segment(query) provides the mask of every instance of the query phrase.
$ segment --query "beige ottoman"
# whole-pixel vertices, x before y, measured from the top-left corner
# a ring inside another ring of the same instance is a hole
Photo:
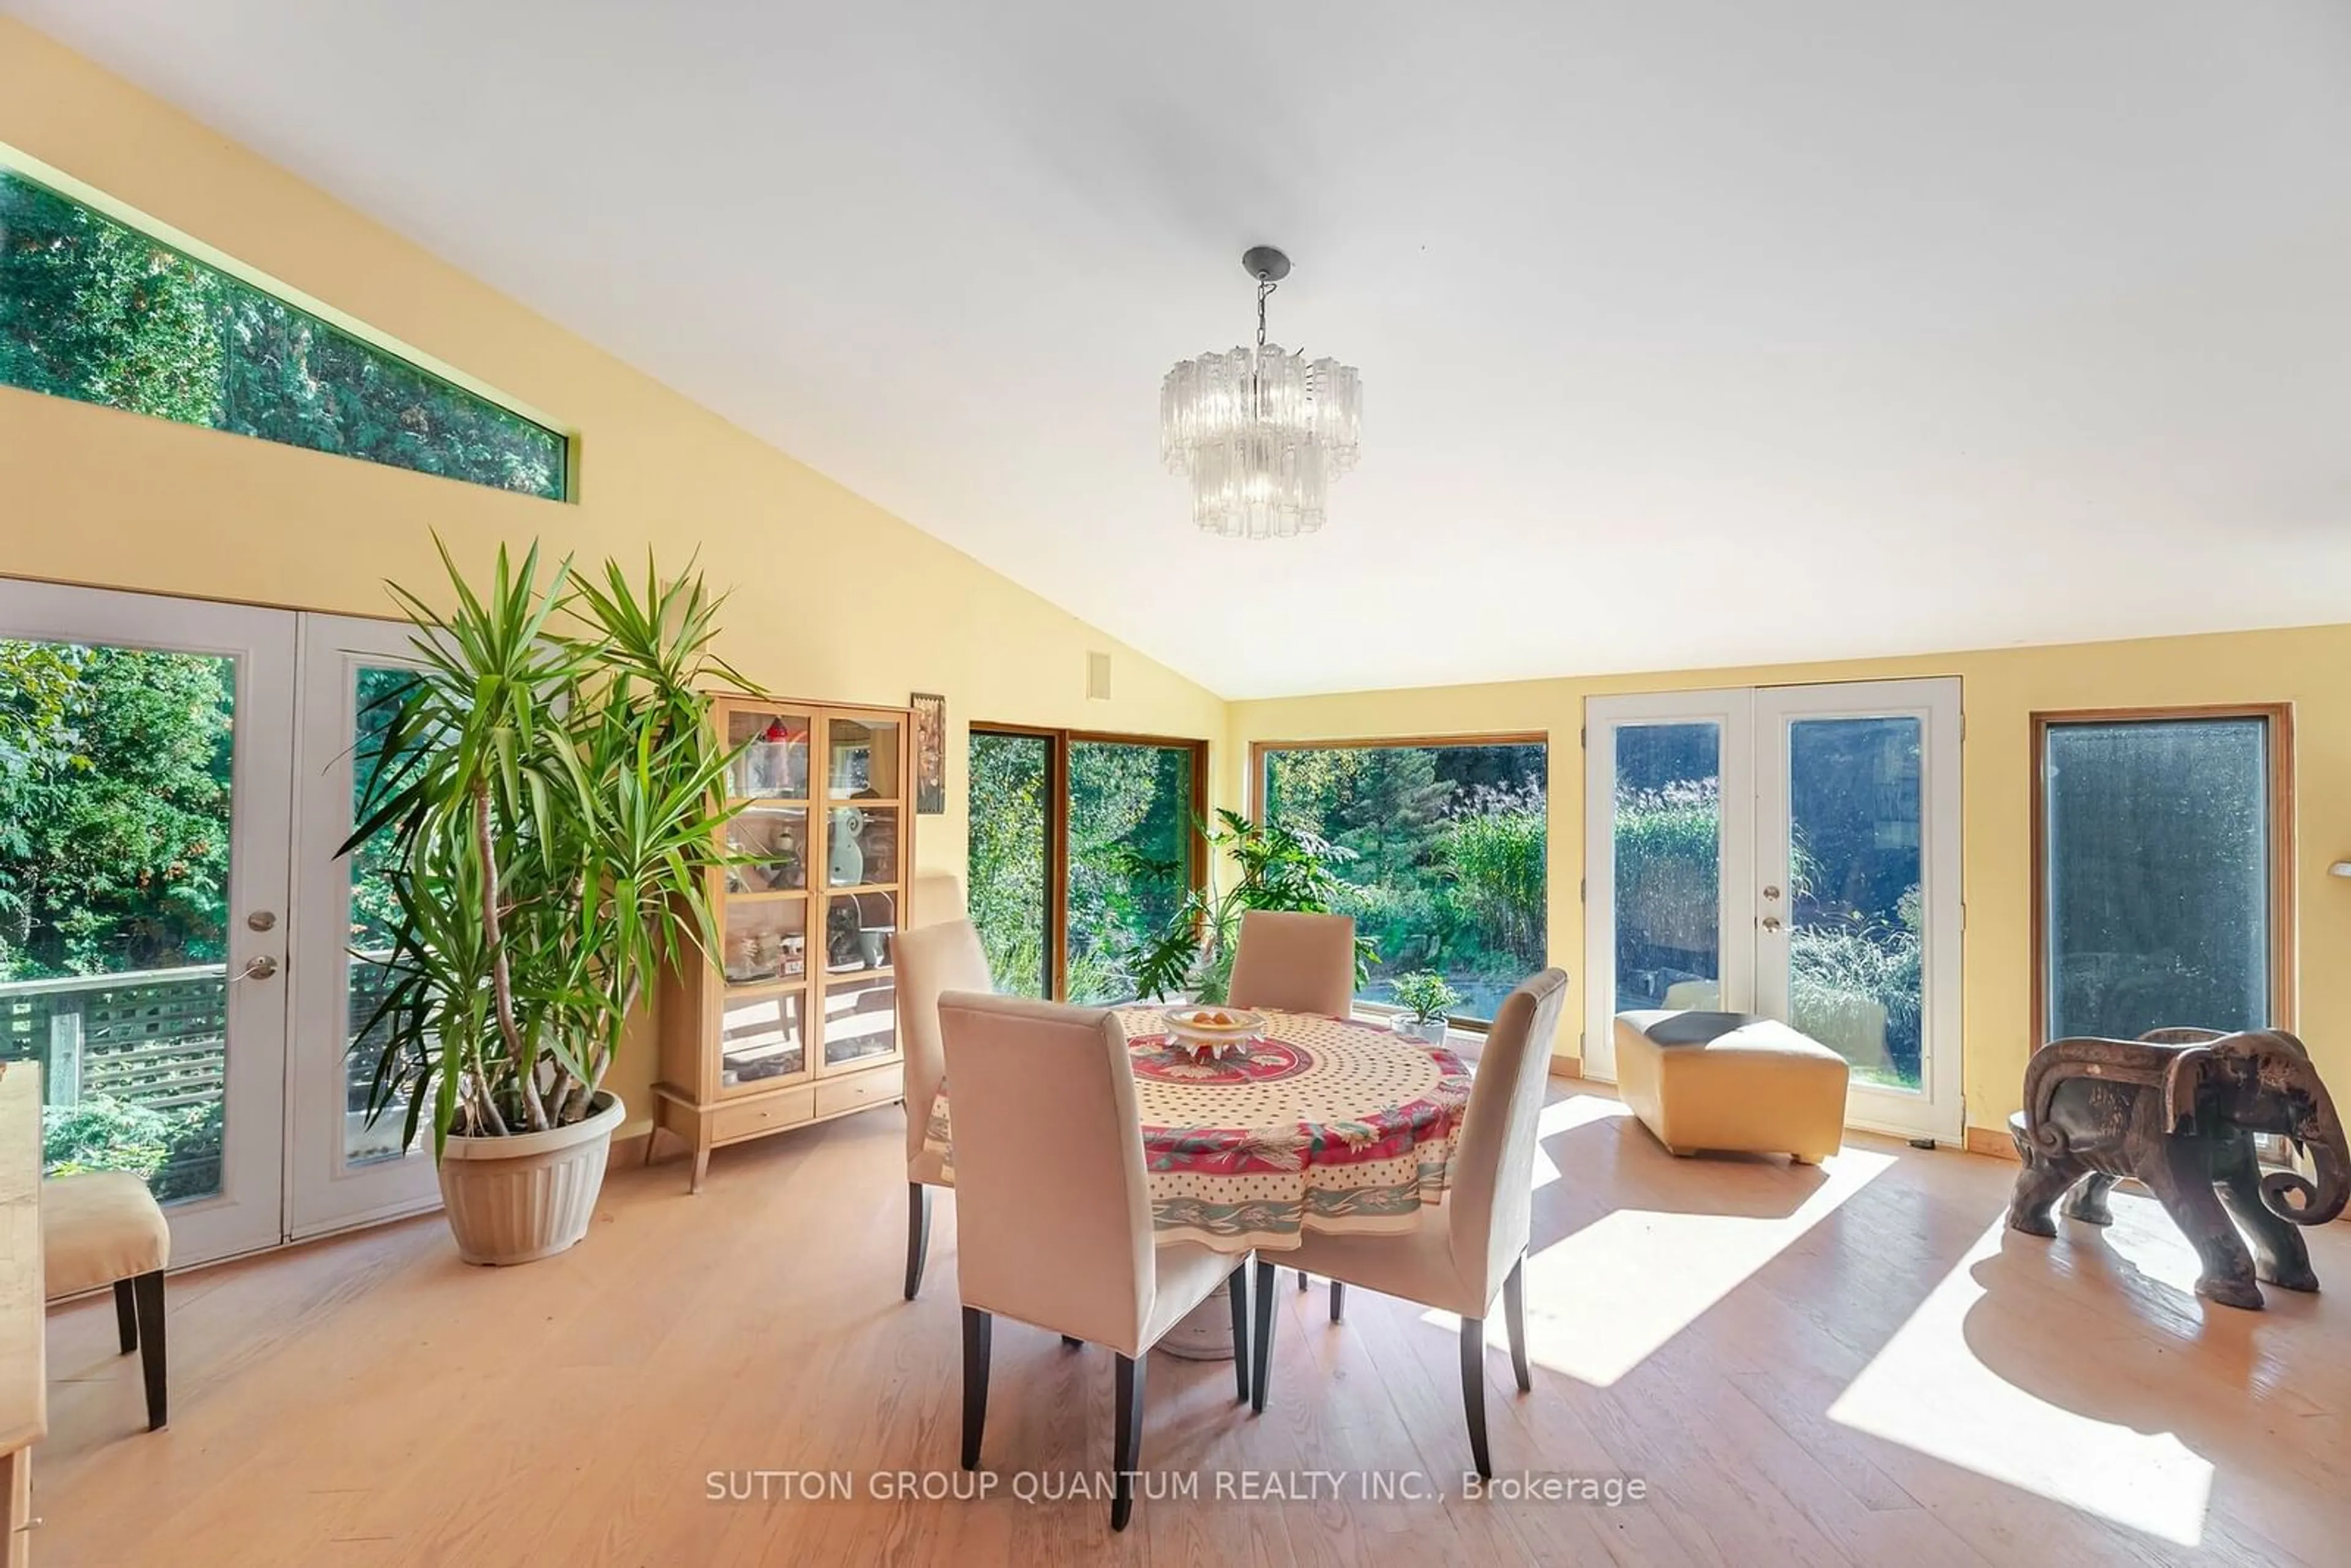
[[[1841,1147],[1848,1075],[1845,1059],[1782,1023],[1746,1014],[1689,1010],[1620,1012],[1614,1020],[1618,1086],[1622,1100],[1671,1153],[1683,1155],[1701,1150],[1788,1154],[1799,1163],[1815,1164]]]

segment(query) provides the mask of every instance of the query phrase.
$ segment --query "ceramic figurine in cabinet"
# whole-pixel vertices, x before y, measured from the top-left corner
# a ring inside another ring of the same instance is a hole
[[[864,876],[864,856],[861,838],[866,824],[865,813],[856,807],[835,808],[831,816],[830,880],[832,886],[853,886],[862,883]]]

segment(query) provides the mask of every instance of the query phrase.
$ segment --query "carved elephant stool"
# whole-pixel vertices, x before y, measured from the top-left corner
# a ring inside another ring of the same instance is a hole
[[[2334,1220],[2351,1194],[2351,1168],[2343,1124],[2300,1040],[2286,1032],[2159,1030],[2135,1040],[2076,1038],[2054,1040],[2036,1051],[2026,1071],[2023,1109],[2011,1118],[2011,1132],[2024,1166],[2015,1184],[2007,1220],[2015,1230],[2053,1236],[2053,1206],[2071,1190],[2064,1213],[2092,1224],[2110,1223],[2107,1193],[2121,1177],[2137,1176],[2158,1197],[2202,1260],[2197,1293],[2224,1305],[2258,1310],[2264,1302],[2257,1280],[2300,1291],[2318,1289],[2300,1228]],[[2316,1183],[2293,1172],[2260,1172],[2254,1134],[2287,1135],[2311,1155]]]

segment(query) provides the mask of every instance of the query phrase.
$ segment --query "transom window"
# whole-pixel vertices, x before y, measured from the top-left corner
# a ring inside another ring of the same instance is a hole
[[[0,384],[557,500],[567,496],[567,437],[0,163]]]

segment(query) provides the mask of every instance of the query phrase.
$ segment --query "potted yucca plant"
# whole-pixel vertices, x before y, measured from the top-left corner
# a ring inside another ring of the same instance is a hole
[[[753,689],[709,651],[719,605],[695,573],[665,586],[649,559],[642,588],[609,561],[600,581],[574,574],[568,559],[543,576],[536,545],[515,565],[503,547],[482,591],[470,585],[443,546],[449,612],[397,585],[391,591],[414,625],[415,674],[380,699],[356,831],[343,848],[383,858],[392,913],[390,955],[361,955],[384,967],[382,996],[353,1049],[374,1052],[370,1122],[404,1104],[403,1147],[413,1145],[428,1116],[449,1220],[465,1261],[515,1264],[564,1250],[585,1235],[623,1105],[604,1085],[630,1019],[665,966],[719,952],[707,891],[726,821],[726,755],[705,721],[703,690],[712,683]]]

